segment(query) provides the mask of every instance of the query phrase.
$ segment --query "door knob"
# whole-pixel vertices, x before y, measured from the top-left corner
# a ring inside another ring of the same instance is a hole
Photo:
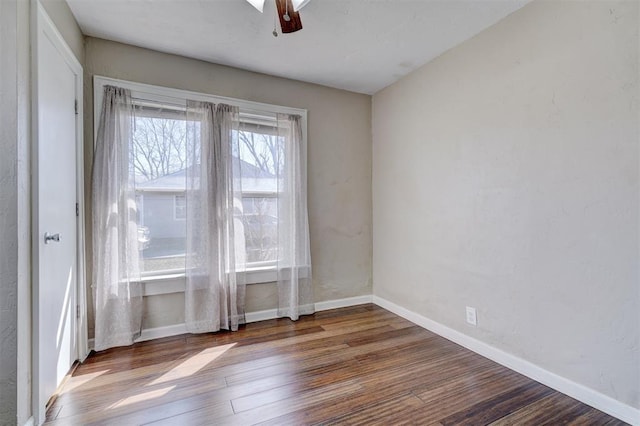
[[[60,235],[59,233],[53,234],[49,234],[47,231],[44,235],[44,240],[45,244],[49,244],[48,243],[53,241],[58,242],[60,242]]]

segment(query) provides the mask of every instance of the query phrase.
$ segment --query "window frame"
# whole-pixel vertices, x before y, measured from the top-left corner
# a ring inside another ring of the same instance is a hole
[[[169,107],[185,108],[187,99],[215,103],[223,103],[239,107],[241,113],[250,117],[264,117],[264,114],[291,114],[301,116],[303,162],[307,165],[307,110],[299,108],[250,101],[179,89],[134,82],[95,75],[93,79],[94,110],[93,117],[93,147],[95,147],[104,91],[104,86],[111,85],[129,89],[133,98],[137,101],[144,101]],[[173,271],[162,271],[158,274],[146,274],[140,278],[145,285],[144,295],[164,294],[184,291],[184,281],[185,273],[177,273]],[[277,280],[276,262],[259,266],[256,261],[256,266],[246,269],[246,284],[270,283]],[[253,196],[268,198],[272,197],[277,198],[277,192],[243,192],[243,198]],[[153,284],[156,288],[147,287],[146,284]],[[175,218],[175,197],[174,199],[174,220]]]

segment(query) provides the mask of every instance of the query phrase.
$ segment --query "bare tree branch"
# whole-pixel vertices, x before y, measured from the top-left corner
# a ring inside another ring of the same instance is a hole
[[[145,180],[152,180],[184,169],[186,162],[186,123],[182,120],[177,120],[160,118],[138,117],[136,123],[136,128],[132,139],[133,151],[132,162],[136,175]]]

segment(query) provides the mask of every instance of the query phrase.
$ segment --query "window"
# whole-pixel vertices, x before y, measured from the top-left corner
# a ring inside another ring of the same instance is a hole
[[[243,200],[244,213],[243,217],[247,258],[247,262],[255,267],[267,267],[275,264],[277,259],[278,201],[278,182],[276,178],[282,169],[284,156],[282,138],[278,136],[277,122],[264,119],[258,120],[254,117],[241,116],[240,128],[237,135],[239,151],[239,162]]]
[[[146,101],[137,101],[135,107],[134,129],[130,141],[130,165],[133,170],[138,214],[138,234],[141,268],[144,275],[165,274],[183,270],[185,266],[185,243],[186,239],[185,216],[185,205],[186,129],[186,117],[183,109]]]
[[[185,195],[174,195],[174,220],[186,220],[186,199]]]
[[[143,271],[147,274],[168,273],[184,268],[186,232],[186,170],[189,166],[186,156],[186,120],[184,112],[146,102],[136,106],[135,127],[130,143],[131,165],[135,175],[136,198],[139,215],[139,235],[145,235],[141,258]],[[277,125],[274,118],[242,114],[240,128],[234,135],[237,140],[233,174],[238,177],[242,190],[243,220],[246,250],[246,260],[249,267],[260,268],[273,266],[277,258],[277,188],[276,173],[282,166],[281,143],[277,135]]]
[[[95,114],[99,116],[104,84],[111,84],[131,89],[135,107],[134,127],[129,146],[131,168],[133,172],[138,213],[138,237],[141,268],[145,281],[184,273],[185,269],[187,199],[185,195],[188,166],[186,139],[186,98],[240,106],[240,129],[234,133],[233,174],[242,189],[242,221],[246,250],[247,282],[275,281],[275,269],[278,253],[278,174],[283,170],[285,159],[282,133],[278,128],[277,113],[297,114],[306,117],[306,112],[301,110],[220,98],[194,93],[96,77],[94,86]]]

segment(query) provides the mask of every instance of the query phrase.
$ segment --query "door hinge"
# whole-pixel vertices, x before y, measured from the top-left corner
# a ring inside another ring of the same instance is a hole
[[[79,217],[79,203],[76,203],[75,206],[76,216]]]
[[[79,319],[80,317],[80,306],[78,305],[76,305],[76,318]]]
[[[75,114],[78,115],[78,101],[76,100],[75,99],[74,104]]]

